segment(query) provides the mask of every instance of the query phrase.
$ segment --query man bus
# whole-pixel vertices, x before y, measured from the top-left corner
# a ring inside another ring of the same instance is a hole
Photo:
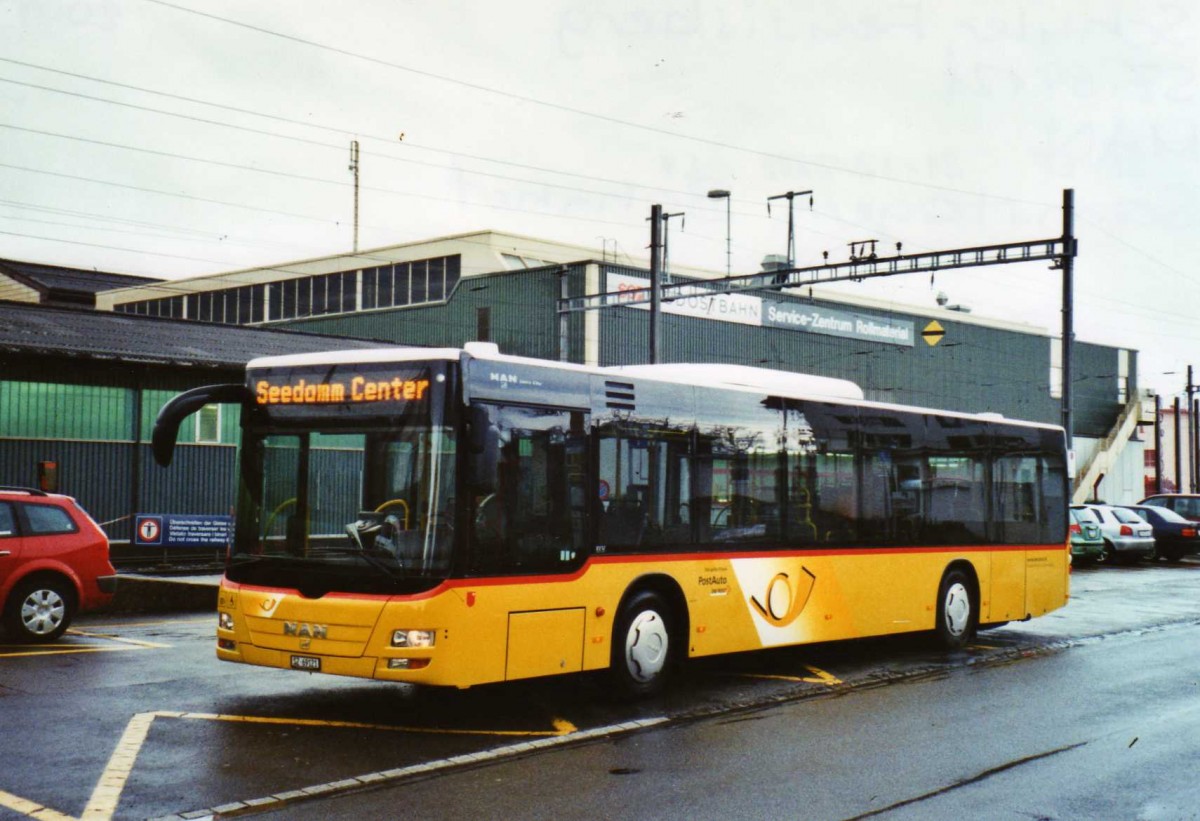
[[[1053,425],[871,402],[851,382],[722,364],[598,368],[501,355],[495,345],[469,342],[463,349],[401,348],[262,358],[249,363],[245,384],[197,388],[175,398],[161,410],[152,439],[158,462],[169,464],[180,420],[209,402],[240,403],[242,435],[235,537],[220,590],[217,656],[225,661],[395,681],[456,687],[607,668],[624,692],[655,693],[682,659],[770,647],[929,630],[948,648],[963,648],[979,628],[1037,616],[1064,605],[1069,595],[1065,434]]]

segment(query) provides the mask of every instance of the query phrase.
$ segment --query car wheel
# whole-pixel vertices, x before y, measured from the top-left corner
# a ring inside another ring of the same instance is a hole
[[[937,613],[935,631],[939,643],[948,649],[957,650],[966,646],[974,637],[979,615],[971,581],[967,574],[963,570],[955,569],[949,571],[944,575],[940,585],[935,609]]]
[[[1101,557],[1101,561],[1110,565],[1114,565],[1118,563],[1118,559],[1117,554],[1111,543],[1107,540],[1105,540],[1103,550]]]
[[[48,642],[59,638],[69,626],[75,611],[74,592],[64,579],[34,579],[22,583],[15,588],[9,600],[4,623],[14,640],[24,642]]]
[[[665,601],[655,592],[644,591],[635,595],[622,609],[616,622],[613,642],[611,672],[615,685],[622,694],[629,697],[641,697],[662,691],[675,655],[672,637],[671,612]]]
[[[1180,562],[1183,558],[1185,554],[1185,551],[1176,547],[1164,548],[1158,552],[1169,562],[1174,563]]]

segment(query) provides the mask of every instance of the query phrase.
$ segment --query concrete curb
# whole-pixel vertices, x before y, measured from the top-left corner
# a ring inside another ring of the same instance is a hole
[[[116,592],[110,604],[103,608],[101,612],[118,613],[215,612],[220,577],[190,577],[174,578],[119,574]]]

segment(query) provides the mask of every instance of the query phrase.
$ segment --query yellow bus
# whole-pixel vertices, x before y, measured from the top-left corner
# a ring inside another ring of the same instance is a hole
[[[1064,605],[1069,594],[1065,433],[1051,425],[865,401],[856,385],[840,380],[728,365],[661,365],[600,368],[501,355],[495,345],[469,342],[463,349],[400,348],[264,358],[249,363],[245,384],[195,388],[164,405],[153,433],[156,459],[169,464],[180,420],[209,402],[240,402],[243,433],[235,536],[219,594],[217,657],[230,662],[457,688],[564,673],[608,669],[620,688],[633,695],[655,692],[683,659],[805,643],[928,630],[949,648],[963,648],[978,629],[1040,615]]]

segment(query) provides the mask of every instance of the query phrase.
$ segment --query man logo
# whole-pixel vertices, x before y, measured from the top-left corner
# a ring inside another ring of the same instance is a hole
[[[308,639],[317,638],[324,639],[328,637],[328,625],[290,622],[283,622],[283,635],[288,636],[296,636],[302,639]]]
[[[787,626],[796,620],[805,607],[815,584],[815,576],[806,568],[801,567],[802,572],[795,581],[795,590],[792,580],[787,572],[779,572],[768,582],[764,595],[765,604],[755,596],[751,596],[750,602],[760,615],[771,625],[782,628]]]

